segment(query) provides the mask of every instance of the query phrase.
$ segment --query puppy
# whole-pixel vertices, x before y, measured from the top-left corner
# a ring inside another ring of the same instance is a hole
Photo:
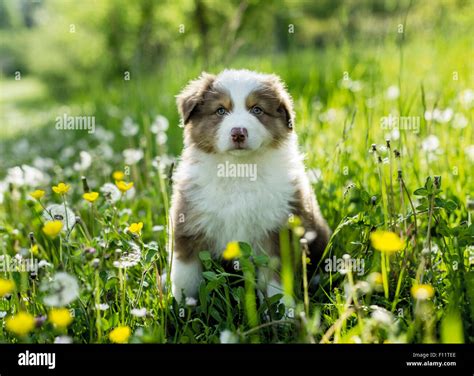
[[[173,192],[171,213],[172,248],[170,261],[172,293],[179,302],[183,296],[195,297],[202,278],[202,267],[198,255],[200,251],[207,250],[218,260],[229,242],[237,241],[249,243],[255,252],[262,252],[272,256],[279,257],[279,231],[287,222],[291,214],[299,216],[306,231],[312,234],[309,245],[311,264],[316,265],[328,242],[330,231],[321,213],[305,172],[303,157],[298,150],[297,137],[294,130],[294,115],[292,99],[277,75],[262,74],[246,70],[225,70],[217,75],[203,73],[198,79],[191,81],[177,97],[177,104],[184,130],[184,149],[179,164],[173,177]],[[267,286],[267,294],[271,296],[281,292],[278,274],[267,270],[260,274]]]

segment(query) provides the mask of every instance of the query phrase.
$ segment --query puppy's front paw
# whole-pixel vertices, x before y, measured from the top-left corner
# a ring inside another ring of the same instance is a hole
[[[196,260],[183,261],[174,256],[171,268],[171,274],[170,274],[172,294],[177,301],[181,302],[184,296],[193,298],[197,297],[198,290],[202,277],[202,267],[200,262]]]

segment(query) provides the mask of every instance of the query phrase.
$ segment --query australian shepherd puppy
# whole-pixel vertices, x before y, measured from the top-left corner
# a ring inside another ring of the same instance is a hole
[[[318,204],[305,172],[303,158],[298,149],[297,137],[294,130],[294,113],[292,100],[280,78],[275,75],[263,74],[247,70],[225,70],[217,75],[203,73],[198,79],[191,81],[177,97],[177,104],[184,129],[184,150],[173,178],[174,182],[171,215],[171,224],[173,244],[170,261],[172,293],[179,302],[183,296],[196,297],[202,277],[202,266],[198,255],[200,251],[209,250],[216,259],[220,258],[228,243],[234,241],[245,242],[251,245],[256,253],[261,252],[271,256],[279,257],[279,231],[286,225],[291,214],[299,216],[308,235],[311,264],[316,264],[327,244],[330,231],[320,212]],[[278,272],[266,270],[259,273],[260,277],[265,279],[267,294],[271,296],[281,291]]]

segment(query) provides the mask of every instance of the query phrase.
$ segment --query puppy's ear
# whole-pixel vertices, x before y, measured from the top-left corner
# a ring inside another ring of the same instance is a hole
[[[280,105],[277,111],[283,115],[286,124],[289,129],[292,129],[294,125],[294,120],[295,116],[292,97],[287,90],[285,85],[279,76],[273,74],[268,77],[268,83],[275,93],[280,101]]]
[[[211,86],[215,79],[214,75],[202,72],[199,78],[190,82],[181,92],[177,97],[177,105],[181,120],[184,126],[190,119],[197,105],[202,102],[203,96],[206,91],[210,89]]]

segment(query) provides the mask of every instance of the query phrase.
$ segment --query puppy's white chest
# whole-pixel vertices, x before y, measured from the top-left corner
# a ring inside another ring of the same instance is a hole
[[[227,243],[231,241],[241,241],[249,243],[254,247],[263,246],[264,239],[271,231],[279,228],[287,219],[290,209],[290,203],[293,193],[293,186],[288,182],[279,185],[270,185],[268,181],[256,180],[252,182],[230,178],[214,181],[196,193],[196,209],[202,219],[202,230],[206,233],[206,237],[215,245],[213,252],[218,254],[224,250]]]

